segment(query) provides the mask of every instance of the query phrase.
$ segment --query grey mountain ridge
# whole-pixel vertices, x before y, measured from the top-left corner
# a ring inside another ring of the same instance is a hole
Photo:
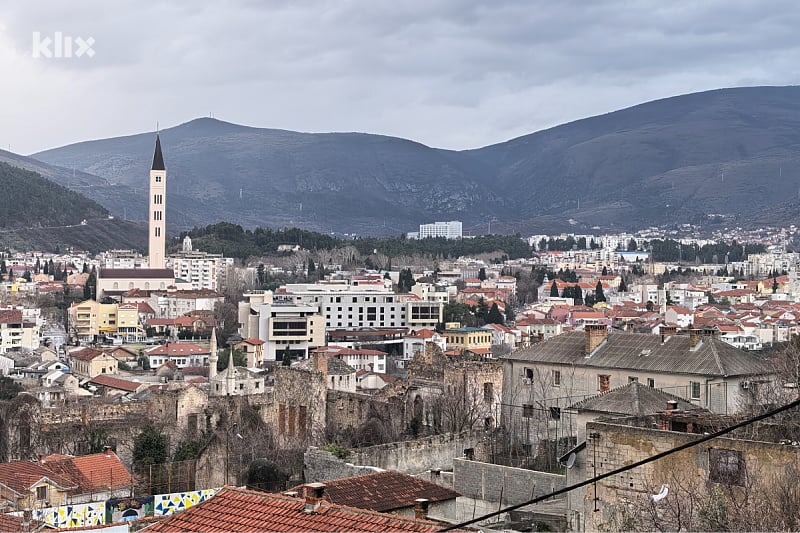
[[[396,234],[434,220],[462,219],[466,226],[485,225],[490,219],[523,231],[545,220],[552,227],[572,219],[576,228],[595,227],[629,229],[672,222],[701,222],[709,213],[730,214],[741,224],[755,218],[765,223],[793,223],[800,217],[799,203],[790,201],[800,192],[800,87],[755,87],[716,90],[664,99],[573,122],[483,148],[460,151],[436,149],[405,139],[360,133],[306,133],[242,126],[204,117],[160,132],[168,180],[167,222],[173,230],[225,220],[248,226],[299,226],[320,231]],[[121,216],[121,197],[127,200],[129,218],[144,218],[148,169],[153,156],[153,132],[78,143],[34,154],[27,164],[47,163],[51,179],[69,187],[72,167],[86,180],[113,185],[86,188],[82,192]],[[772,220],[771,212],[780,213],[780,220]]]

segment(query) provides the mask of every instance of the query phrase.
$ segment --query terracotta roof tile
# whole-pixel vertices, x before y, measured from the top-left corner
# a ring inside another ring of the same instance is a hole
[[[410,531],[421,532],[438,530],[441,525],[430,521],[407,518],[339,505],[325,501],[312,513],[304,513],[304,499],[277,494],[264,493],[230,487],[225,487],[209,500],[174,515],[150,527],[147,531],[160,532],[205,532],[209,533],[282,531],[287,532],[312,531],[316,532],[341,531],[363,532],[380,531]]]
[[[44,458],[46,467],[63,475],[73,480],[78,486],[76,493],[81,494],[112,490],[129,487],[132,481],[130,472],[112,451],[107,454],[100,453],[74,457],[52,456]]]
[[[384,471],[358,476],[325,481],[325,499],[335,504],[382,512],[390,511],[414,506],[414,500],[418,498],[424,498],[432,502],[436,502],[454,499],[461,494],[446,487],[396,471]],[[291,489],[302,493],[302,486]]]

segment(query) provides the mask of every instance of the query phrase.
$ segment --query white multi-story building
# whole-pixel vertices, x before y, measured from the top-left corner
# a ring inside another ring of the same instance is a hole
[[[275,296],[276,301],[281,300],[292,303],[316,306],[325,318],[325,327],[329,329],[386,328],[407,327],[411,329],[435,328],[437,324],[443,321],[443,303],[410,299],[405,295],[396,294],[382,285],[351,285],[344,283],[321,283],[317,284],[292,284],[283,286]]]
[[[293,357],[307,358],[311,350],[325,345],[325,319],[320,315],[318,306],[275,300],[271,291],[258,291],[244,294],[246,300],[239,303],[239,333],[245,338],[255,338],[264,342],[262,350],[263,361],[257,362],[282,360],[287,348]]]
[[[101,264],[104,268],[115,269],[122,269],[145,268],[149,267],[148,257],[142,256],[139,252],[131,250],[112,250],[103,254],[102,253]]]
[[[430,237],[443,237],[447,239],[458,239],[462,238],[462,221],[450,221],[448,222],[436,222],[429,224],[421,224],[419,227],[418,239],[422,239]]]
[[[218,292],[225,288],[227,271],[234,263],[233,258],[225,258],[220,254],[214,254],[193,250],[190,236],[185,236],[183,243],[183,247],[181,251],[171,255],[167,259],[166,267],[173,269],[175,277],[189,282],[193,289],[210,289]]]

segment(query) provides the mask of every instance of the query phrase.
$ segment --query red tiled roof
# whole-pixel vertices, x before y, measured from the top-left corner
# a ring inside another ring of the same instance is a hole
[[[264,341],[260,339],[256,338],[247,338],[242,341],[242,342],[253,345],[263,345]]]
[[[4,324],[19,323],[23,322],[22,311],[20,310],[2,310],[0,313],[0,323]]]
[[[95,377],[90,380],[91,383],[114,389],[130,392],[135,392],[143,385],[141,383],[134,382],[102,374]]]
[[[73,480],[78,487],[75,493],[83,494],[129,487],[132,482],[131,474],[113,451],[107,454],[99,453],[74,457],[53,456],[44,458],[45,466]]]
[[[323,500],[314,512],[304,513],[304,499],[277,494],[271,494],[230,487],[225,487],[212,498],[151,526],[147,531],[160,532],[200,532],[211,533],[280,531],[285,532],[323,532],[346,531],[357,532],[410,531],[421,532],[438,530],[441,526],[435,522],[412,519],[334,504]]]
[[[86,347],[81,349],[69,352],[68,356],[79,360],[86,361],[90,361],[100,356],[104,355],[105,352],[90,347]]]
[[[195,354],[204,354],[209,353],[209,349],[192,343],[171,343],[169,344],[161,345],[151,349],[146,353],[149,355],[160,355],[177,356]]]
[[[446,487],[396,471],[384,471],[357,476],[325,481],[324,498],[335,504],[382,512],[386,512],[409,507],[413,507],[417,498],[424,498],[432,502],[438,502],[454,499],[461,494]],[[302,486],[291,489],[302,494]]]
[[[64,489],[75,488],[77,485],[70,479],[38,463],[27,461],[15,461],[6,463],[0,463],[0,484],[4,485],[18,494],[22,494],[30,491],[31,487],[45,477],[50,480],[55,484]]]
[[[23,532],[22,523],[22,518],[3,513],[0,513],[0,531],[8,533],[9,532]]]

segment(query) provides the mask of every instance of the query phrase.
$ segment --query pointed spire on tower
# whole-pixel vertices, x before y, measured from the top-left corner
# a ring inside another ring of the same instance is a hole
[[[216,329],[215,326],[212,330],[210,344],[209,369],[209,378],[214,378],[217,374],[217,363],[218,359],[217,352]]]
[[[152,166],[151,170],[158,170],[162,171],[166,169],[165,168],[160,141],[160,136],[158,133],[157,135],[154,154]]]

